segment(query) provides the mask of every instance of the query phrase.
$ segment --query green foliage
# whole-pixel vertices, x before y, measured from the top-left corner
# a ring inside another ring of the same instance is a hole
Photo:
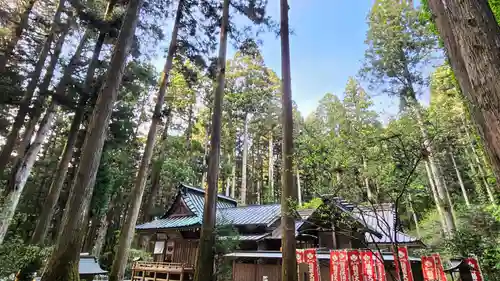
[[[218,281],[228,281],[232,280],[232,261],[224,257],[224,255],[232,252],[238,249],[239,243],[239,235],[235,228],[231,225],[223,225],[215,227],[215,232],[216,242],[214,246],[214,250],[216,254],[215,259],[215,275]]]
[[[386,93],[400,98],[401,108],[405,107],[408,100],[413,101],[422,90],[426,83],[424,70],[431,58],[432,51],[436,46],[436,37],[428,31],[426,22],[421,19],[419,11],[408,5],[407,1],[376,0],[368,19],[369,28],[366,41],[368,48],[365,53],[365,64],[360,74],[369,80],[372,87],[380,89]]]
[[[480,207],[476,207],[470,210],[465,210],[461,215],[460,224],[456,233],[452,238],[447,240],[444,246],[444,250],[453,255],[469,256],[473,255],[478,257],[481,268],[487,280],[498,280],[500,277],[500,220],[494,215],[498,215],[500,207],[492,207],[485,209]]]
[[[35,270],[39,269],[41,267],[44,260],[49,254],[51,249],[49,248],[43,248],[32,245],[26,245],[20,238],[14,238],[0,245],[0,279],[6,278],[8,280],[14,280],[14,276],[20,269],[25,268]]]
[[[323,204],[323,200],[320,198],[316,198],[318,197],[314,198],[313,198],[309,201],[304,203],[300,206],[298,207],[299,211],[301,209],[316,209]]]

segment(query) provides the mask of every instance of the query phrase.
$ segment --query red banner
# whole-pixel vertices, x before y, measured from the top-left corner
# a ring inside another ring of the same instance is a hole
[[[423,273],[424,281],[433,281],[438,280],[438,274],[434,257],[426,256],[422,256],[421,259],[422,269]]]
[[[363,250],[361,251],[360,252],[360,256],[362,264],[362,273],[363,279],[361,280],[368,281],[375,281],[376,279],[376,273],[375,266],[373,258],[373,253],[369,250]]]
[[[440,255],[436,253],[437,254],[432,254],[432,257],[434,261],[437,275],[438,278],[436,278],[437,280],[442,281],[447,281],[447,279],[446,275],[444,271],[444,267],[443,267]]]
[[[377,252],[375,256],[375,260],[377,275],[377,281],[386,281],[386,275],[383,257],[382,256],[380,253],[381,252]]]
[[[399,260],[399,264],[398,263],[395,255],[394,260],[397,278],[400,279],[400,270],[403,274],[403,281],[413,281],[413,277],[412,273],[411,264],[409,260],[408,252],[407,247],[398,247],[397,256],[398,254]],[[399,267],[399,266],[401,266],[401,271]],[[396,253],[393,254],[396,255]]]
[[[350,250],[347,252],[349,265],[351,278],[349,279],[352,281],[362,281],[362,272],[363,272],[362,268],[362,264],[359,251],[357,250]]]
[[[304,250],[300,249],[298,249],[297,248],[296,253],[297,264],[304,263]]]
[[[476,258],[472,258],[466,258],[465,261],[470,267],[471,269],[471,275],[473,280],[476,281],[484,281],[484,279],[481,272],[479,264]]]
[[[310,277],[310,281],[320,281],[319,276],[319,269],[317,256],[316,251],[316,249],[305,249],[304,252],[304,262],[308,264],[309,268]]]
[[[340,276],[340,281],[350,281],[349,268],[348,255],[346,250],[341,250],[337,252],[339,252]]]
[[[340,281],[340,260],[339,251],[330,251],[330,281]]]

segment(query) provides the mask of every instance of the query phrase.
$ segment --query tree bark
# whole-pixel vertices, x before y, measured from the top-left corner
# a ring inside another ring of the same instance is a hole
[[[369,201],[373,199],[373,195],[370,187],[368,175],[366,174],[368,169],[367,164],[366,158],[363,156],[362,155],[363,166],[365,175],[364,176],[364,182],[367,194],[367,197]]]
[[[421,238],[421,234],[419,224],[417,215],[415,210],[413,207],[412,198],[410,193],[408,196],[408,198],[409,208],[412,214],[412,218],[413,218],[417,234],[418,238]]]
[[[171,121],[171,114],[169,110],[167,113],[164,129],[161,138],[161,142],[162,148],[159,154],[158,158],[153,164],[153,168],[151,174],[151,189],[149,193],[145,202],[144,208],[143,221],[146,222],[151,221],[153,218],[151,214],[155,206],[155,200],[158,193],[160,189],[160,183],[162,167],[167,155],[165,149],[167,145],[168,131]]]
[[[178,5],[166,61],[164,68],[162,77],[160,81],[160,87],[146,143],[144,152],[138,172],[135,184],[129,196],[131,205],[125,221],[120,231],[120,236],[109,277],[111,281],[122,281],[124,275],[130,247],[132,242],[143,196],[147,179],[149,167],[152,157],[155,144],[157,128],[159,123],[161,123],[163,105],[175,54],[177,47],[177,36],[182,15],[183,15],[183,0],[180,0]]]
[[[249,120],[248,113],[245,113],[244,120],[243,144],[242,161],[242,174],[240,192],[240,202],[243,206],[247,204],[247,177],[248,155],[248,124]]]
[[[18,204],[20,198],[37,156],[47,135],[50,130],[52,122],[55,116],[56,106],[54,102],[52,102],[40,124],[37,134],[34,141],[28,150],[25,155],[14,169],[16,172],[10,181],[11,191],[7,196],[2,207],[0,218],[0,244],[2,244]]]
[[[226,59],[229,19],[229,0],[223,0],[223,10],[221,22],[220,39],[217,68],[218,74],[214,96],[214,101],[212,121],[211,143],[208,168],[207,179],[208,187],[206,191],[203,218],[195,271],[194,277],[194,281],[211,281],[216,279],[214,275],[214,252],[215,236],[214,232],[216,219],[216,207],[219,171],[221,132],[222,107],[225,85],[226,63]]]
[[[295,220],[293,215],[295,203],[297,199],[297,192],[293,183],[293,111],[291,87],[290,58],[289,29],[288,11],[289,9],[288,0],[280,0],[280,18],[281,22],[280,26],[281,46],[281,63],[282,83],[281,87],[282,93],[282,126],[283,130],[282,151],[282,157],[283,161],[282,172],[281,223],[283,227],[282,250],[282,281],[296,281],[298,276],[297,273],[296,250],[295,227]]]
[[[443,210],[441,205],[439,201],[440,200],[436,190],[432,173],[428,162],[426,160],[425,165],[425,167],[431,191],[438,213],[442,227],[443,232],[444,231],[445,233],[447,229],[447,225],[445,219]]]
[[[269,192],[271,203],[275,202],[274,197],[275,199],[274,192],[275,194],[274,187],[274,160],[273,139],[273,132],[271,129],[269,133],[268,154],[268,178]]]
[[[190,155],[191,153],[191,143],[193,127],[194,117],[194,110],[193,108],[194,106],[192,102],[189,106],[188,115],[188,124],[186,130],[186,150],[187,150]]]
[[[457,166],[453,152],[450,151],[449,154],[452,161],[453,166],[462,192],[466,205],[466,206],[470,208],[470,202],[462,179],[461,174]]]
[[[105,138],[113,107],[117,97],[118,91],[123,75],[126,61],[138,21],[138,16],[143,0],[130,0],[124,16],[122,27],[116,43],[107,73],[105,82],[101,89],[92,117],[82,150],[82,154],[76,178],[69,197],[61,227],[63,235],[59,235],[57,242],[43,272],[41,281],[70,281],[79,279],[78,269],[80,250],[83,238],[82,225],[88,211]]]
[[[442,37],[450,59],[451,65],[457,77],[463,92],[467,99],[470,111],[478,129],[480,135],[484,141],[498,183],[500,179],[500,84],[498,78],[500,74],[500,28],[489,6],[487,1],[465,0],[449,5],[440,0],[429,0],[429,6],[436,19],[436,25]]]
[[[64,7],[65,0],[59,0],[57,9],[53,18],[50,31],[49,32],[42,48],[39,54],[38,59],[33,71],[29,73],[28,78],[29,81],[19,109],[9,134],[0,154],[0,181],[3,176],[6,167],[10,159],[12,151],[13,151],[21,129],[24,123],[25,118],[29,111],[31,101],[38,83],[39,78],[41,74],[53,40],[58,28],[59,28],[61,15]]]
[[[7,64],[18,42],[21,38],[24,31],[28,26],[29,21],[29,17],[34,6],[37,0],[29,0],[23,12],[20,17],[19,23],[15,25],[13,30],[12,35],[5,48],[3,52],[4,53],[0,58],[0,73],[4,72]]]
[[[467,139],[472,152],[472,155],[477,166],[479,172],[478,175],[482,182],[484,186],[488,196],[489,202],[495,205],[496,203],[494,195],[487,180],[486,172],[484,170],[476,149],[473,142],[472,141],[472,137],[469,132],[467,125],[464,119],[464,123]]]
[[[301,182],[300,175],[298,167],[296,169],[296,174],[297,188],[298,204],[299,206],[302,205],[302,195]]]
[[[15,162],[19,161],[23,156],[31,142],[34,133],[43,111],[47,97],[47,92],[50,85],[51,80],[62,50],[63,45],[65,41],[67,35],[73,22],[71,17],[62,29],[61,34],[57,40],[52,53],[49,64],[46,69],[45,75],[43,80],[39,87],[39,95],[34,103],[33,109],[33,113],[24,131],[21,141],[17,150],[17,154]]]
[[[231,176],[227,176],[225,184],[225,195],[229,197],[231,193],[231,184],[230,182]],[[227,158],[229,163],[232,163],[231,154],[229,153],[227,153]]]
[[[71,124],[66,143],[57,166],[56,172],[50,186],[48,194],[41,213],[31,239],[31,244],[36,244],[43,245],[46,236],[62,189],[67,176],[70,161],[73,158],[75,145],[78,139],[79,130],[84,118],[85,108],[89,97],[88,92],[91,86],[96,68],[98,63],[98,60],[105,38],[104,32],[98,39],[94,48],[93,55],[89,64],[84,83],[84,92],[80,97],[79,103]],[[67,69],[67,73],[72,73],[81,54],[86,38],[82,38],[80,44],[70,62],[71,68]],[[111,1],[105,13],[105,18],[109,18],[114,6]],[[59,84],[65,83],[66,86],[69,81],[63,82],[62,80]],[[67,75],[63,74],[63,77]]]
[[[446,184],[444,181],[443,176],[438,166],[437,160],[435,156],[434,148],[429,138],[427,130],[424,123],[424,118],[423,118],[420,105],[416,99],[413,88],[410,88],[411,96],[407,99],[409,104],[416,116],[416,119],[421,132],[422,138],[424,142],[424,149],[426,150],[425,161],[427,162],[434,181],[435,189],[438,199],[435,203],[440,204],[446,227],[445,232],[449,235],[453,234],[456,229],[453,207],[447,189]]]
[[[233,155],[232,159],[233,161],[231,169],[231,196],[232,198],[236,198],[235,192],[236,190],[236,147],[234,147],[233,150]]]

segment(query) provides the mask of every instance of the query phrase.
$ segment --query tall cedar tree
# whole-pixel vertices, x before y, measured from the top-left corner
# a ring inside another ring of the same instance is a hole
[[[442,38],[453,69],[464,94],[467,98],[471,114],[477,126],[479,132],[483,140],[495,173],[497,184],[500,183],[500,82],[498,78],[500,74],[500,51],[498,47],[500,40],[500,28],[487,1],[464,0],[445,7],[443,2],[439,0],[429,0],[429,6],[435,17],[436,25]]]
[[[207,177],[207,183],[208,187],[206,191],[202,226],[196,265],[194,281],[210,281],[215,279],[214,272],[214,252],[213,252],[215,241],[216,205],[218,187],[220,148],[221,132],[222,104],[225,85],[226,63],[226,56],[228,36],[229,18],[229,10],[230,0],[224,0],[221,24],[219,52],[217,66],[218,74],[215,88],[212,121],[210,150]]]
[[[280,15],[281,21],[280,25],[281,45],[282,100],[282,125],[283,129],[282,150],[282,157],[283,161],[282,172],[281,222],[283,227],[282,250],[282,281],[297,281],[297,275],[296,249],[295,228],[295,206],[297,199],[297,191],[293,181],[294,177],[293,168],[293,111],[291,87],[290,53],[288,12],[289,8],[287,0],[281,0],[280,7]]]
[[[84,223],[87,215],[104,142],[113,107],[117,97],[118,91],[123,75],[127,56],[128,56],[138,20],[138,16],[143,0],[130,0],[126,12],[117,42],[114,49],[109,68],[106,75],[106,80],[100,91],[82,149],[80,164],[77,171],[76,178],[69,197],[67,207],[62,221],[61,230],[62,235],[58,237],[55,247],[47,263],[41,281],[70,281],[79,280],[78,266],[80,253],[84,232]]]
[[[106,33],[101,31],[94,47],[93,54],[88,67],[84,83],[84,88],[79,99],[79,102],[72,120],[69,131],[66,143],[60,157],[55,174],[50,186],[48,194],[39,217],[31,239],[32,244],[43,244],[48,231],[53,214],[67,175],[70,162],[73,157],[73,153],[78,137],[79,129],[84,117],[85,107],[90,96],[90,92],[94,78],[94,74],[99,62],[99,57],[106,37]],[[116,0],[111,0],[108,4],[104,18],[108,20],[116,3]]]
[[[39,53],[37,61],[33,70],[29,73],[28,78],[29,81],[27,85],[25,93],[22,99],[21,104],[5,144],[4,144],[0,153],[0,178],[1,180],[5,172],[5,169],[10,160],[12,152],[13,151],[20,132],[30,108],[31,101],[35,91],[47,57],[49,53],[52,43],[57,32],[59,32],[59,28],[61,19],[61,15],[64,9],[65,0],[59,0],[57,8],[53,18],[50,30]]]
[[[183,6],[184,0],[179,0],[167,57],[160,83],[160,87],[144,151],[137,175],[134,187],[129,197],[131,202],[125,221],[122,225],[117,249],[114,258],[113,264],[110,275],[110,281],[116,281],[123,280],[123,276],[126,268],[129,250],[134,236],[135,227],[139,213],[143,195],[147,179],[149,167],[152,157],[156,138],[157,126],[161,123],[162,115],[162,109],[169,79],[173,64],[173,60],[177,49],[177,37],[180,23],[183,13]]]

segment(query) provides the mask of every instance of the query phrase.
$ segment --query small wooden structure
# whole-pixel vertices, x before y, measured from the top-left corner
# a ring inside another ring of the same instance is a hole
[[[188,275],[193,273],[193,268],[181,263],[155,262],[138,261],[133,263],[132,270],[132,281],[178,281],[185,280],[184,277]]]

